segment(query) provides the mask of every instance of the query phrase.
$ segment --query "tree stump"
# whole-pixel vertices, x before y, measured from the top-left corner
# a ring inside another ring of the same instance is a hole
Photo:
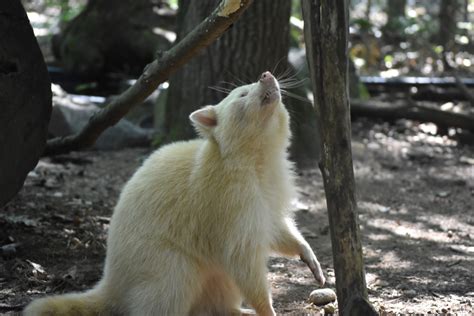
[[[28,172],[35,167],[46,143],[48,124],[52,106],[51,87],[47,69],[27,16],[19,0],[0,1],[0,105],[1,109],[0,116],[0,207],[9,201],[21,188]]]

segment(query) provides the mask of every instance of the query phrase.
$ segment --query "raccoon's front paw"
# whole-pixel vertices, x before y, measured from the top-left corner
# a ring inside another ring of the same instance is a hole
[[[300,255],[301,260],[306,263],[309,268],[310,269],[319,285],[322,286],[324,285],[326,280],[322,271],[320,264],[311,248],[308,246],[309,247],[304,247],[304,248]]]

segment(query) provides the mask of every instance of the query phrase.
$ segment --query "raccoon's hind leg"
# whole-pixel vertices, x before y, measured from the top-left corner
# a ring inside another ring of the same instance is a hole
[[[242,298],[239,290],[232,280],[225,273],[220,271],[217,269],[209,269],[205,275],[206,276],[202,286],[202,290],[191,310],[190,315],[195,316],[224,315],[222,316],[231,315],[243,315],[240,307],[242,303]]]
[[[135,316],[170,315],[189,315],[193,303],[202,291],[203,276],[200,272],[199,265],[192,259],[178,251],[170,250],[160,251],[160,258],[159,262],[155,262],[154,268],[142,273],[143,280],[130,289],[127,298],[127,305],[129,310],[127,314]]]

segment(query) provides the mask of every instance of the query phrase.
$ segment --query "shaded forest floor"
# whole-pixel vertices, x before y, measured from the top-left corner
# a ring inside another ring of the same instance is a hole
[[[353,149],[361,225],[370,299],[381,314],[401,313],[469,315],[473,313],[474,293],[474,148],[460,147],[445,138],[422,133],[419,126],[400,122],[391,126],[359,120],[353,123],[354,134]],[[122,186],[150,151],[143,149],[128,149],[114,152],[83,152],[52,158],[42,159],[34,171],[30,173],[20,194],[0,211],[0,247],[4,245],[0,259],[0,312],[7,306],[20,306],[39,296],[87,289],[100,278],[105,251],[106,234],[112,210]],[[322,180],[318,170],[301,171],[299,181],[302,193],[300,200],[295,205],[297,219],[304,235],[315,250],[328,278],[327,287],[334,288],[335,284],[328,225]],[[295,315],[310,314],[317,315],[320,309],[305,302],[311,291],[317,287],[306,267],[298,261],[280,258],[271,258],[269,265],[274,304],[278,313]]]

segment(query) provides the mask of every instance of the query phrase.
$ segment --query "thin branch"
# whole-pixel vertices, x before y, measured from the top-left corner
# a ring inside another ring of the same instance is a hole
[[[158,52],[156,59],[145,67],[144,71],[136,83],[112,101],[104,108],[94,114],[84,128],[76,134],[49,140],[43,155],[55,155],[85,148],[92,146],[103,131],[117,123],[131,108],[142,102],[162,83],[174,72],[204,48],[208,46],[227,30],[251,4],[252,0],[223,0],[215,10],[189,34],[182,40],[166,52]]]

